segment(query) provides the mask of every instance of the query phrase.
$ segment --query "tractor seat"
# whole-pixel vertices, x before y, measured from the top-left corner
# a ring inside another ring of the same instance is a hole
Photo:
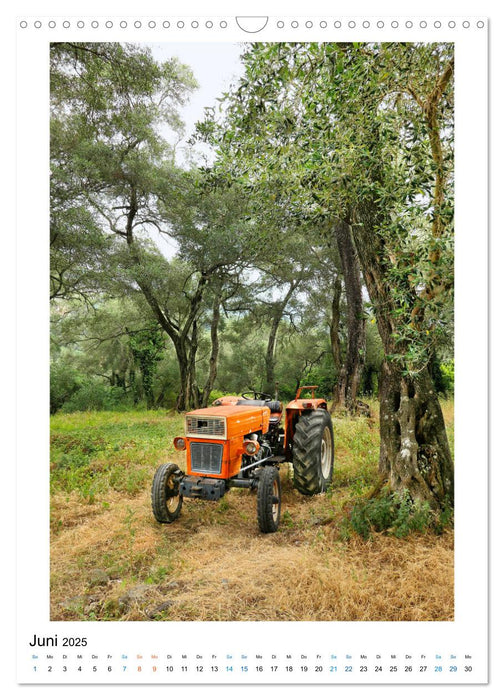
[[[283,409],[283,404],[279,401],[272,400],[248,399],[241,399],[235,404],[237,405],[264,406],[268,407],[272,413],[282,413]]]

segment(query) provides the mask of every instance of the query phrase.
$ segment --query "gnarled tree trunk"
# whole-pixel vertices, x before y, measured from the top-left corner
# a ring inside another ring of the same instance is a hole
[[[408,372],[403,359],[407,350],[397,339],[392,303],[393,295],[388,282],[386,257],[376,253],[386,249],[379,230],[379,222],[372,213],[372,203],[367,211],[361,209],[359,225],[354,228],[354,239],[359,255],[369,295],[375,311],[378,328],[384,347],[385,358],[382,367],[379,391],[380,407],[380,472],[384,481],[388,481],[392,489],[399,492],[408,491],[413,500],[428,501],[434,509],[446,503],[453,504],[454,486],[454,465],[447,438],[445,425],[440,404],[427,367],[414,373]]]
[[[342,366],[341,345],[339,337],[340,309],[340,305],[342,290],[342,282],[338,276],[334,278],[333,291],[331,310],[330,333],[331,349],[336,376],[339,376]],[[333,398],[331,408],[332,414],[341,401],[339,387],[339,381],[336,381],[333,390]]]
[[[209,401],[210,394],[213,388],[215,380],[217,376],[219,348],[219,338],[218,329],[220,318],[221,296],[221,285],[214,297],[212,312],[212,318],[210,330],[211,348],[211,353],[209,363],[209,368],[207,380],[203,390],[201,404],[203,406],[207,406]]]
[[[407,490],[413,500],[427,501],[435,508],[441,506],[444,502],[453,503],[454,487],[453,463],[448,443],[443,414],[427,367],[412,379],[403,377],[386,359],[383,363],[379,390],[380,408],[380,473],[394,491],[403,492]]]
[[[363,312],[363,305],[359,262],[352,236],[351,226],[346,222],[340,222],[335,229],[335,236],[342,267],[347,305],[347,325],[348,331],[345,363],[341,365],[338,386],[338,402],[345,405],[352,413],[356,410],[357,396],[365,360],[365,320]]]

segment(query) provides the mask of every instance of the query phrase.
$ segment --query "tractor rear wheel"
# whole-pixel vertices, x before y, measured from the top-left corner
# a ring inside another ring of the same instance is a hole
[[[297,422],[293,439],[293,466],[294,476],[293,483],[295,488],[304,495],[312,495],[324,492],[330,484],[332,479],[334,456],[334,442],[332,421],[330,415],[326,410],[320,409],[302,415]]]
[[[182,506],[183,498],[179,493],[179,480],[183,473],[176,464],[168,463],[160,465],[154,477],[151,490],[151,500],[153,513],[157,521],[163,523],[172,522],[179,517]]]
[[[264,533],[270,533],[275,532],[278,528],[280,520],[281,504],[281,494],[280,477],[278,469],[273,466],[266,466],[262,468],[259,478],[257,501],[257,512],[259,529]]]

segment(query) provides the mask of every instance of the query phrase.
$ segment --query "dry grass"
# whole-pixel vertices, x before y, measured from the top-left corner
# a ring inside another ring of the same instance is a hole
[[[452,620],[454,612],[453,587],[453,533],[449,531],[440,536],[415,533],[402,540],[377,533],[367,542],[356,536],[345,542],[340,539],[339,519],[344,501],[352,497],[344,478],[332,493],[309,498],[303,497],[292,488],[287,465],[281,468],[283,496],[281,530],[265,536],[256,529],[256,497],[243,490],[233,490],[219,503],[185,500],[180,519],[171,525],[159,525],[152,516],[148,487],[135,496],[110,490],[101,502],[88,502],[75,492],[52,494],[51,577],[51,618],[55,620],[386,620]],[[351,469],[348,484],[356,477]],[[366,466],[370,455],[363,455]]]
[[[222,513],[215,504],[192,501],[185,503],[182,518],[170,526],[159,525],[153,520],[147,494],[131,500],[117,497],[103,513],[94,506],[85,507],[71,500],[63,505],[63,526],[52,540],[52,619],[77,619],[264,620],[449,620],[453,618],[453,540],[451,532],[440,537],[415,534],[404,540],[378,535],[366,542],[356,537],[345,543],[340,541],[333,521],[323,525],[327,508],[324,495],[307,500],[285,487],[290,517],[296,526],[285,526],[272,536],[258,533],[255,523],[255,498],[245,492],[232,492],[227,497],[228,509]],[[95,581],[97,569],[107,572],[108,581]]]

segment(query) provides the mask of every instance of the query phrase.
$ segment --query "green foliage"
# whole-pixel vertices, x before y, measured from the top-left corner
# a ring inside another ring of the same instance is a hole
[[[145,580],[145,584],[163,584],[166,580],[173,570],[173,565],[169,565],[159,566],[152,569],[150,574]]]
[[[78,291],[90,306],[102,295],[131,299],[142,297],[148,309],[148,321],[155,320],[183,351],[179,353],[181,372],[186,371],[188,346],[197,342],[197,330],[193,324],[199,312],[205,279],[194,282],[194,267],[184,276],[185,292],[178,297],[174,292],[176,285],[170,277],[185,274],[184,263],[171,266],[151,240],[155,233],[167,235],[170,224],[166,220],[166,201],[182,202],[174,195],[185,176],[174,166],[174,150],[159,130],[169,126],[180,138],[184,126],[177,112],[196,85],[190,70],[174,59],[161,64],[155,61],[147,47],[109,43],[59,43],[51,45],[51,131],[52,209],[55,214],[53,244],[58,267],[53,276],[58,281],[62,270],[71,269],[79,284]],[[153,364],[156,360],[144,349],[135,348],[137,364],[142,372],[143,392],[149,405],[153,404]],[[108,256],[91,255],[86,258],[87,247],[92,247],[96,228],[99,242],[106,240]],[[66,262],[73,245],[82,251],[77,264]],[[69,226],[73,211],[83,210],[82,224]],[[70,298],[62,286],[58,298]],[[185,319],[177,316],[179,307],[184,307]]]
[[[151,324],[151,327],[129,334],[129,346],[136,364],[139,366],[142,376],[142,382],[143,388],[147,401],[147,407],[151,408],[154,403],[153,385],[154,381],[154,374],[156,365],[162,358],[162,353],[164,349],[164,340],[160,329],[157,324]]]
[[[216,166],[201,169],[177,167],[164,125],[180,136],[183,126],[178,111],[196,85],[189,69],[174,59],[158,64],[147,47],[99,42],[51,45],[51,277],[53,301],[51,411],[102,410],[142,404],[167,407],[196,401],[206,383],[215,346],[209,332],[215,298],[221,317],[217,328],[220,345],[215,391],[222,394],[270,388],[278,381],[282,400],[290,399],[300,383],[318,384],[320,394],[330,397],[339,369],[329,341],[333,284],[340,281],[340,263],[333,235],[335,221],[352,220],[355,241],[365,229],[384,298],[371,298],[362,388],[368,395],[376,395],[378,371],[384,354],[377,328],[391,328],[386,353],[406,372],[418,372],[438,352],[442,362],[433,367],[438,391],[453,391],[453,368],[448,357],[452,326],[453,88],[450,80],[444,88],[438,114],[444,167],[436,167],[431,150],[432,136],[419,100],[426,99],[454,55],[451,44],[305,43],[249,44],[243,53],[244,78],[222,98],[223,118],[201,126],[201,134],[218,148]],[[348,350],[344,293],[337,334],[343,359]],[[177,251],[170,261],[152,241],[159,234]],[[436,179],[442,170],[443,202],[435,201]]]
[[[361,391],[364,396],[378,396],[378,389],[379,375],[384,355],[383,348],[376,324],[375,319],[371,318],[366,324],[366,356],[363,371]]]
[[[453,514],[451,507],[443,508],[440,514],[434,512],[428,502],[413,502],[407,490],[392,493],[388,490],[382,490],[380,495],[374,498],[360,498],[352,507],[342,524],[342,531],[345,537],[352,531],[365,539],[369,539],[374,532],[382,532],[400,538],[406,537],[413,532],[424,532],[430,528],[439,534],[450,524]]]
[[[282,513],[281,518],[282,526],[283,526],[287,528],[293,528],[294,526],[294,521],[291,514],[288,510],[284,510]]]
[[[444,363],[440,363],[439,367],[442,380],[442,388],[437,390],[442,392],[446,395],[453,395],[454,391],[455,383],[455,372],[454,361],[453,359]]]
[[[75,301],[53,302],[54,310],[51,319],[51,411],[61,410],[66,401],[72,400],[63,410],[67,411],[82,410],[117,409],[140,405],[174,407],[179,386],[179,378],[176,359],[170,347],[166,348],[164,338],[157,325],[147,321],[149,313],[139,299],[133,300],[126,298],[121,301],[102,298],[96,301],[91,313]],[[79,396],[74,396],[80,388]]]
[[[318,386],[317,395],[325,397],[329,399],[332,395],[334,385],[337,381],[337,377],[334,373],[334,369],[326,364],[325,366],[321,364],[303,373],[300,383],[300,385],[307,385]]]
[[[76,299],[88,304],[94,295],[98,293],[105,283],[112,250],[111,242],[100,228],[96,218],[85,206],[77,201],[73,203],[68,201],[69,193],[63,186],[59,192],[52,178],[51,232],[50,261],[50,299]]]
[[[81,378],[76,368],[62,362],[52,362],[50,372],[50,411],[52,415],[57,411],[78,392],[81,385]]]
[[[381,531],[389,529],[395,520],[395,509],[391,498],[387,498],[364,500],[353,507],[350,516],[350,527],[358,534],[366,539],[370,536],[372,528]]]
[[[111,233],[118,233],[128,213],[116,205],[130,195],[132,186],[140,189],[136,205],[148,220],[154,204],[152,193],[159,195],[170,179],[161,161],[170,151],[168,144],[159,136],[158,126],[164,124],[179,132],[183,126],[177,111],[196,84],[189,70],[174,59],[163,64],[155,62],[148,48],[114,43],[61,43],[52,44],[50,52],[51,82],[51,279],[53,298],[80,298],[90,302],[95,294],[109,287],[111,268],[109,257],[116,244]]]
[[[221,344],[219,370],[215,388],[225,394],[241,393],[253,387],[261,391],[264,377],[264,357],[265,347],[264,332],[253,323],[248,316],[231,320],[226,326],[221,335]]]
[[[123,389],[116,387],[104,384],[103,380],[98,379],[88,378],[82,384],[60,407],[61,411],[65,413],[72,413],[76,411],[97,411],[116,410],[121,407],[125,408],[132,404],[125,397]]]
[[[436,534],[441,534],[445,529],[452,528],[454,524],[454,508],[452,504],[446,499],[439,513],[434,516],[431,524]]]
[[[314,227],[340,220],[351,219],[355,244],[365,268],[373,267],[377,286],[368,289],[376,314],[385,318],[381,330],[390,329],[385,340],[389,360],[396,362],[404,373],[413,376],[427,365],[435,348],[446,342],[447,312],[453,301],[453,44],[333,43],[255,43],[247,47],[243,57],[245,77],[226,98],[222,120],[205,129],[205,136],[220,146],[217,168],[223,177],[244,179],[248,184],[255,216],[262,222],[276,218],[273,209],[285,220],[309,220]],[[433,120],[427,118],[427,103],[432,108]]]

